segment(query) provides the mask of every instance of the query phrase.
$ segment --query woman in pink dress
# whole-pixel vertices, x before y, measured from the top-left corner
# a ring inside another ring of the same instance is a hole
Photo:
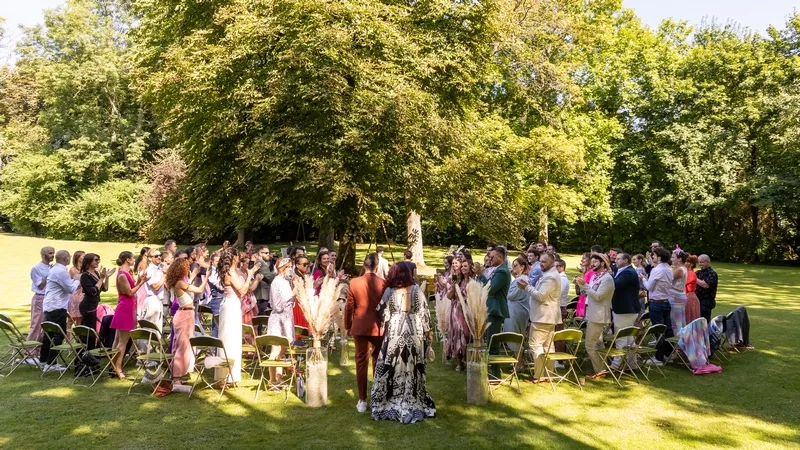
[[[130,272],[135,263],[133,254],[127,250],[119,254],[117,261],[119,267],[117,280],[118,302],[110,327],[116,330],[115,346],[118,350],[112,361],[112,365],[115,375],[121,379],[126,379],[125,375],[122,371],[122,363],[130,336],[130,332],[136,328],[137,321],[136,310],[136,294],[148,279],[147,275],[143,274],[136,282]]]
[[[73,325],[80,325],[82,321],[82,316],[79,309],[79,306],[84,296],[83,288],[79,285],[77,289],[72,293],[68,307],[68,318],[70,319],[67,325],[68,330],[66,330],[68,335],[67,339],[69,339],[69,329],[71,329]],[[74,280],[79,280],[81,276],[81,269],[85,253],[82,251],[76,251],[73,255],[72,261],[73,265],[69,270],[70,277]]]
[[[580,268],[583,275],[584,281],[588,284],[590,283],[595,274],[594,270],[591,268],[590,261],[590,254],[589,252],[583,254],[581,261],[581,266]],[[579,297],[578,304],[576,308],[575,316],[580,317],[585,317],[586,301],[586,296],[581,293]]]
[[[192,284],[199,270],[189,273],[189,262],[186,258],[182,258],[170,265],[166,275],[166,285],[178,303],[178,309],[173,319],[174,333],[173,349],[174,357],[172,361],[171,371],[174,383],[178,385],[183,383],[182,378],[194,370],[195,356],[189,340],[194,334],[194,318],[193,295],[204,291],[209,277],[204,277],[202,284],[198,287]]]
[[[693,321],[701,316],[699,300],[695,292],[697,285],[697,277],[694,271],[698,260],[697,255],[688,255],[685,265],[687,269],[687,275],[685,287],[686,299],[685,316],[687,325]]]
[[[326,275],[333,277],[334,267],[331,262],[329,252],[323,249],[317,256],[315,263],[315,267],[312,276],[314,283],[314,294],[318,296],[323,282]]]

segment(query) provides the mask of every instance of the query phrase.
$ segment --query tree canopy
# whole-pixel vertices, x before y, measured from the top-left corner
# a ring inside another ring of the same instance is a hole
[[[654,238],[695,248],[720,259],[747,260],[796,258],[800,239],[799,60],[800,15],[760,33],[734,24],[706,23],[696,28],[669,19],[652,31],[618,0],[493,0],[480,2],[371,0],[234,0],[212,1],[156,0],[69,0],[65,6],[47,13],[44,25],[26,30],[13,67],[2,68],[0,87],[0,212],[18,232],[91,238],[162,238],[177,234],[207,239],[236,229],[307,222],[347,240],[375,234],[380,228],[405,229],[408,213],[421,214],[423,229],[439,243],[492,241],[515,245],[541,236],[564,250],[579,250],[597,242],[636,250]]]

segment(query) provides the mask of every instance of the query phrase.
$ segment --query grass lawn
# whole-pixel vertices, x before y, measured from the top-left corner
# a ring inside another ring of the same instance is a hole
[[[749,307],[753,351],[734,356],[721,374],[694,376],[684,368],[665,367],[666,380],[657,375],[653,382],[620,389],[610,380],[588,381],[582,393],[572,385],[561,385],[555,393],[546,385],[523,384],[522,395],[502,387],[485,407],[466,405],[465,375],[442,363],[437,350],[437,361],[428,365],[428,388],[437,406],[437,418],[412,425],[372,421],[368,415],[356,413],[355,374],[351,344],[351,365],[340,368],[336,353],[329,364],[329,407],[321,409],[306,408],[293,394],[284,405],[282,394],[263,395],[254,403],[255,382],[247,381],[217,404],[213,393],[207,391],[190,400],[186,395],[174,394],[161,399],[140,395],[126,395],[128,381],[102,380],[92,389],[73,386],[67,376],[58,382],[51,373],[43,380],[39,373],[23,366],[8,379],[0,378],[0,448],[31,449],[92,447],[119,448],[180,448],[259,447],[319,449],[350,448],[468,449],[488,448],[800,448],[800,355],[790,347],[800,340],[800,285],[798,269],[726,264],[716,264],[720,279],[717,313],[726,313],[741,304]],[[29,270],[37,261],[39,248],[47,244],[59,249],[99,252],[104,263],[109,266],[121,250],[136,250],[136,244],[55,241],[0,234],[1,287],[0,311],[10,314],[23,331],[28,327],[30,296]],[[444,248],[426,248],[427,262],[439,264]],[[566,258],[573,273],[578,257]],[[116,300],[110,294],[103,299],[113,304]]]

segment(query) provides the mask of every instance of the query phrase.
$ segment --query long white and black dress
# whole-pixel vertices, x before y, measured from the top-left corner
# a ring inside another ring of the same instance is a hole
[[[404,290],[386,289],[378,308],[384,327],[384,338],[376,366],[371,397],[372,418],[376,420],[392,420],[404,423],[412,423],[420,421],[427,417],[434,417],[436,412],[435,405],[426,389],[426,354],[428,343],[426,337],[430,328],[430,317],[426,302],[420,302],[417,293],[418,287],[414,285],[410,291],[411,298],[409,312],[403,312]]]

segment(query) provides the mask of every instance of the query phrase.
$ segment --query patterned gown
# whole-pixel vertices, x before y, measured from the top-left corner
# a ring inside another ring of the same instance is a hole
[[[427,344],[424,339],[430,329],[429,314],[426,302],[420,302],[417,294],[418,286],[413,286],[410,293],[412,297],[410,310],[406,312],[402,311],[403,295],[392,288],[386,289],[377,310],[382,313],[384,328],[384,338],[376,366],[371,396],[372,418],[376,420],[392,420],[404,423],[412,423],[421,421],[427,417],[435,417],[435,405],[426,389],[426,356]]]

